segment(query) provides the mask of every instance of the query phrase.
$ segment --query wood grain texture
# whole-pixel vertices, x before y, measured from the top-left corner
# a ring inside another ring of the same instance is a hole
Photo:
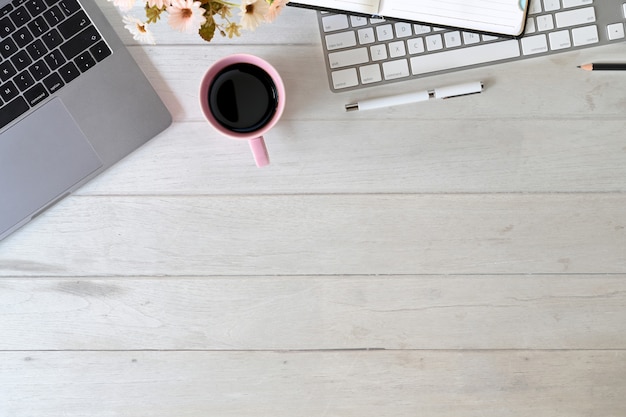
[[[289,417],[295,415],[330,416],[442,416],[527,416],[618,417],[626,413],[626,405],[622,400],[626,392],[626,357],[623,351],[540,352],[534,351],[449,352],[437,351],[344,351],[336,352],[0,352],[0,376],[12,382],[0,394],[3,401],[0,410],[13,417],[33,417],[54,415],[77,416],[139,416],[149,410],[152,417],[220,415]]]
[[[623,44],[454,73],[338,95],[329,91],[314,12],[289,8],[277,22],[235,39],[218,38],[208,46],[194,36],[173,33],[163,21],[156,26],[157,46],[138,46],[122,26],[120,13],[106,0],[97,0],[170,110],[175,121],[170,129],[0,244],[0,417],[166,417],[245,416],[616,417],[626,416],[626,121],[625,77],[620,73],[588,73],[575,68],[582,63],[623,60]],[[203,120],[197,102],[197,85],[209,65],[222,56],[238,52],[254,53],[268,60],[280,71],[288,90],[287,108],[280,123],[266,136],[272,164],[261,171],[254,166],[246,144],[219,138]],[[477,79],[485,81],[486,89],[480,96],[347,114],[343,104],[361,99]],[[140,4],[130,14],[142,15]]]
[[[3,244],[0,276],[75,275],[287,275],[515,273],[626,273],[626,197],[612,194],[536,195],[382,195],[341,195],[177,197],[155,196],[123,197],[72,197],[61,203],[61,209],[44,214],[28,230]]]
[[[518,349],[626,349],[626,281],[624,275],[558,275],[430,276],[362,276],[326,277],[304,276],[269,277],[156,277],[0,279],[0,313],[5,319],[0,322],[0,350],[70,350],[250,350],[407,349],[411,350]]]

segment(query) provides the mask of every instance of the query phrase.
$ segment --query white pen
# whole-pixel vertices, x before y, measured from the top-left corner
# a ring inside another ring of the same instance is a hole
[[[346,111],[367,110],[375,109],[405,104],[413,103],[435,99],[445,99],[480,93],[483,91],[483,83],[478,81],[436,88],[419,92],[408,93],[385,97],[369,99],[345,105]]]

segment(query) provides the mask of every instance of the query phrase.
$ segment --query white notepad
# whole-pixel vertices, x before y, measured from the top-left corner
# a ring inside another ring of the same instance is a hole
[[[482,32],[513,36],[520,36],[523,32],[526,20],[527,0],[298,0],[289,4],[308,6],[320,9],[340,10],[357,14],[374,15],[388,18],[413,21],[436,26],[455,27]]]

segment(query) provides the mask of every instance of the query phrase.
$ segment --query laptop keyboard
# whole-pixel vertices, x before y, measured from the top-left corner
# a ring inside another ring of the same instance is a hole
[[[331,91],[337,92],[356,89],[498,63],[548,55],[623,41],[625,37],[626,13],[626,0],[531,0],[528,18],[524,36],[519,39],[504,38],[452,29],[446,29],[404,22],[318,11],[318,20]]]
[[[0,9],[0,55],[2,59],[0,65],[0,129],[59,90],[112,53],[77,0],[13,0],[10,4]]]

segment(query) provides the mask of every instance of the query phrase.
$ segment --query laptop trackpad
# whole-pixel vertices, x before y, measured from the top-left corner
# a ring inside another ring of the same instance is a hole
[[[29,218],[39,210],[63,195],[75,184],[102,166],[102,162],[60,99],[54,99],[4,133],[0,137],[0,232],[7,230],[21,221]]]

